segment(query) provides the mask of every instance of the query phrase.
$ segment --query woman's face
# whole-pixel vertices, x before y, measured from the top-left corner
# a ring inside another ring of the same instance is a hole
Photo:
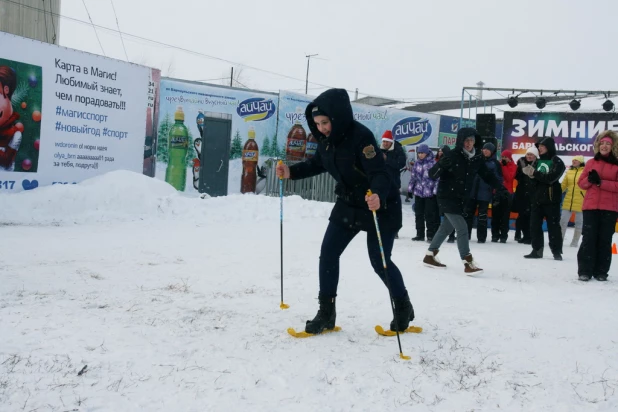
[[[427,156],[426,153],[418,153],[417,156],[419,159],[420,160],[422,160]]]
[[[314,117],[314,120],[318,129],[320,133],[327,137],[331,134],[332,128],[332,124],[329,117],[321,115]]]
[[[599,149],[601,155],[606,156],[610,153],[612,147],[612,143],[606,140],[600,142]]]
[[[525,157],[528,162],[534,162],[536,160],[536,156],[532,153],[527,153]]]
[[[539,154],[542,155],[546,153],[547,153],[547,148],[543,145],[539,145],[538,150],[539,150]]]
[[[572,162],[572,166],[576,168],[580,167],[581,164],[579,160],[573,159]]]

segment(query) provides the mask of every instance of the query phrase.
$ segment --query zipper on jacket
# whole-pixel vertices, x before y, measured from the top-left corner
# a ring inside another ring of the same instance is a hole
[[[602,193],[599,193],[597,206],[597,210],[600,210],[601,204]],[[603,172],[605,166],[605,162],[604,161],[600,161],[601,164],[602,162],[602,168],[601,172]],[[597,187],[600,192],[600,186],[597,186]],[[601,173],[597,173],[599,174],[600,177],[601,175]]]
[[[577,175],[579,171],[579,167],[578,169],[577,167],[574,179],[574,183],[573,186],[571,203],[569,211],[573,212],[572,211],[573,204],[575,193],[575,187],[577,184]]]

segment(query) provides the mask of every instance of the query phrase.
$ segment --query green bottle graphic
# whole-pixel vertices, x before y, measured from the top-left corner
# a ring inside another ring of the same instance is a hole
[[[184,114],[182,106],[178,106],[174,115],[175,123],[171,128],[169,134],[169,159],[166,171],[165,181],[170,184],[179,191],[184,191],[186,183],[186,169],[187,171],[186,159],[188,150],[189,136],[187,127],[184,124]]]

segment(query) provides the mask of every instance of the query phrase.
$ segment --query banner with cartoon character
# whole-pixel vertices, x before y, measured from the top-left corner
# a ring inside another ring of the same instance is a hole
[[[396,141],[407,147],[406,151],[420,144],[427,144],[435,148],[438,142],[438,134],[439,116],[437,115],[352,103],[354,118],[372,131],[379,145],[381,141],[381,137],[386,130],[391,130]],[[308,129],[304,113],[307,106],[315,97],[281,90],[280,97],[279,118],[277,134],[284,139],[285,148],[284,152],[287,159],[298,160],[313,156],[317,142]]]
[[[44,185],[74,183],[113,170],[124,169],[142,173],[144,168],[145,121],[148,110],[148,88],[152,85],[154,98],[156,83],[150,80],[152,69],[0,32],[0,42],[3,46],[0,56],[0,192],[14,192],[33,189]]]
[[[207,139],[215,138],[206,127],[209,118],[218,118],[231,120],[230,135],[226,137],[228,142],[225,155],[229,162],[227,170],[227,193],[258,193],[258,183],[262,182],[265,177],[262,166],[267,159],[279,156],[284,147],[277,141],[276,129],[277,123],[277,106],[278,96],[274,94],[174,79],[164,78],[161,82],[161,96],[157,152],[157,165],[156,178],[167,181],[179,191],[194,192],[200,189],[200,170],[206,153],[202,153],[202,147],[206,147]]]

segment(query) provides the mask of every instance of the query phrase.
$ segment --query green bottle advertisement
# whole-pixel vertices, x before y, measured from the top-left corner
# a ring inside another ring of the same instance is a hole
[[[179,191],[184,191],[186,183],[186,173],[187,169],[186,160],[188,150],[189,138],[188,130],[184,123],[184,113],[182,107],[178,106],[174,116],[175,123],[171,128],[169,134],[169,159],[166,171],[165,181],[170,184]]]

